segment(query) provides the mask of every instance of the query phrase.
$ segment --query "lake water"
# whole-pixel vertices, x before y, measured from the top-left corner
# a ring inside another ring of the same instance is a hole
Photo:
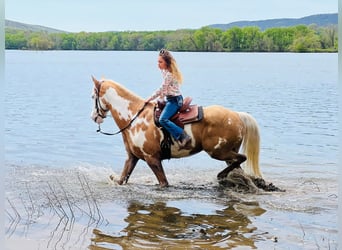
[[[119,82],[142,97],[147,97],[160,85],[161,77],[157,64],[157,52],[33,51],[6,51],[5,120],[6,208],[7,219],[6,234],[8,249],[18,249],[21,243],[28,249],[182,249],[228,249],[337,249],[337,179],[338,125],[337,54],[243,53],[173,53],[184,75],[183,94],[193,96],[193,102],[202,105],[221,104],[234,110],[249,112],[258,122],[261,134],[260,166],[265,179],[286,190],[284,193],[242,194],[222,189],[217,185],[216,174],[224,168],[224,163],[210,159],[204,152],[188,158],[165,161],[164,166],[171,187],[165,190],[156,187],[157,180],[144,162],[140,161],[127,186],[117,186],[108,180],[109,174],[120,175],[126,157],[121,136],[106,136],[96,133],[97,125],[89,118],[92,107],[91,92],[93,86],[91,76],[109,78]],[[114,132],[118,130],[110,116],[102,126],[103,130]]]

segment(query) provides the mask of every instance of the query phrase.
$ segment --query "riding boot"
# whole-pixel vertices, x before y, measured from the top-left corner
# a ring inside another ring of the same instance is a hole
[[[187,135],[185,131],[180,135],[180,138],[178,139],[178,143],[180,147],[180,149],[184,149],[187,145],[190,141],[191,143],[191,137],[188,135]]]

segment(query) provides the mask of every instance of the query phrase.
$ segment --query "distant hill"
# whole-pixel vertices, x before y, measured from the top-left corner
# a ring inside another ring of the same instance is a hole
[[[60,30],[47,27],[44,26],[27,24],[9,20],[5,20],[5,28],[15,29],[20,30],[38,32],[57,33],[68,33],[68,32]]]
[[[301,25],[308,25],[315,24],[319,26],[338,25],[338,13],[332,14],[320,14],[308,16],[301,18],[295,19],[297,18],[289,18],[273,19],[254,21],[239,21],[226,24],[213,24],[206,27],[218,28],[224,30],[234,27],[239,27],[241,28],[249,26],[254,26],[258,27],[263,30],[274,27],[287,27]]]
[[[318,14],[296,19],[294,18],[289,18],[273,19],[254,21],[239,21],[226,24],[215,24],[209,25],[206,27],[218,28],[226,30],[232,27],[237,27],[256,26],[263,30],[273,27],[285,27],[294,26],[302,24],[304,25],[317,24],[318,26],[337,25],[338,23],[338,13],[332,14]],[[58,33],[69,33],[69,32],[52,28],[47,27],[38,25],[27,24],[19,22],[9,20],[5,20],[5,28],[15,29],[20,30],[37,32]]]

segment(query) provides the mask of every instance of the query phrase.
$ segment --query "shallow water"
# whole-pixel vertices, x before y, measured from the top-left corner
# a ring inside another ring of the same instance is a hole
[[[20,194],[8,194],[8,199],[22,217],[8,221],[11,223],[7,228],[8,243],[13,247],[20,238],[21,242],[29,241],[40,249],[85,249],[89,246],[93,249],[166,249],[175,247],[182,248],[226,249],[236,247],[240,249],[315,249],[319,246],[324,249],[336,249],[337,184],[333,178],[284,178],[267,177],[279,186],[286,188],[286,192],[255,194],[241,194],[222,188],[217,184],[214,171],[201,171],[189,165],[185,172],[183,166],[174,166],[166,172],[174,184],[170,187],[163,190],[156,185],[155,177],[144,168],[137,169],[128,185],[118,186],[110,181],[108,176],[115,173],[109,168],[102,168],[94,166],[79,166],[63,169],[47,169],[43,167],[24,167],[10,166],[13,170],[8,177],[17,180],[7,187],[10,190],[20,190]],[[14,217],[14,209],[7,207],[8,212]]]
[[[193,96],[195,102],[202,105],[219,104],[238,110],[251,113],[259,123],[261,134],[261,168],[266,180],[287,191],[283,192],[256,194],[244,194],[220,187],[216,179],[217,173],[224,168],[224,164],[210,159],[203,153],[192,157],[164,162],[165,171],[171,185],[167,190],[159,188],[152,171],[140,161],[127,186],[118,186],[109,180],[109,175],[119,176],[125,157],[121,136],[107,137],[96,133],[97,126],[88,118],[92,107],[90,96],[92,86],[90,75],[103,76],[119,81],[142,96],[148,96],[160,83],[160,74],[156,68],[155,52],[50,52],[6,51],[6,76],[5,101],[6,109],[5,146],[7,174],[5,179],[7,224],[6,229],[7,249],[19,249],[22,244],[28,249],[183,249],[228,249],[337,249],[337,89],[337,54],[288,54],[176,53],[177,60],[183,71],[186,82],[183,87],[183,93]],[[111,132],[117,129],[109,116],[102,128]]]

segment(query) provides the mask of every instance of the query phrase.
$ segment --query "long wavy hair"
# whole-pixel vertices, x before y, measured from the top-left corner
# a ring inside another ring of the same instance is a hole
[[[174,58],[169,51],[165,49],[161,49],[159,53],[159,57],[160,56],[165,60],[167,67],[167,68],[173,75],[177,80],[180,84],[181,83],[183,82],[183,78],[182,74],[179,69],[175,59]]]

